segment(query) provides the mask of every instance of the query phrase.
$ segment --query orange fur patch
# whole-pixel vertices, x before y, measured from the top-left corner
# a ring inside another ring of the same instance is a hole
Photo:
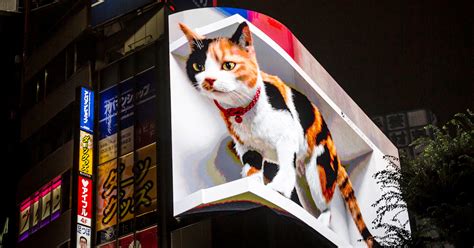
[[[365,228],[367,228],[362,216],[361,212],[356,199],[352,185],[345,169],[341,166],[339,166],[338,176],[337,179],[337,183],[339,186],[340,191],[344,199],[354,221],[358,229],[361,234]]]
[[[229,133],[235,140],[241,144],[243,144],[242,140],[240,138],[236,133],[232,127],[232,125],[229,119],[225,116],[223,112],[220,112],[221,116],[225,123]]]
[[[254,174],[259,172],[259,170],[252,166],[251,166],[248,172],[247,171],[247,176],[250,176]]]
[[[306,133],[306,140],[308,145],[307,158],[311,157],[312,153],[313,152],[316,145],[316,139],[317,135],[321,132],[322,126],[322,117],[319,111],[316,106],[313,105],[313,110],[315,118],[313,123],[308,129]],[[322,144],[324,144],[323,141]]]
[[[332,185],[331,188],[326,188],[326,174],[324,169],[322,166],[318,165],[317,167],[318,173],[320,180],[320,186],[322,190],[324,198],[325,198],[327,204],[328,203],[331,201],[331,200],[333,196],[335,188],[335,184]]]
[[[261,72],[261,73],[263,81],[267,82],[275,86],[280,92],[280,93],[283,97],[285,102],[287,103],[288,101],[288,97],[287,93],[289,89],[289,88],[279,77],[272,75],[270,75],[262,71]]]
[[[243,82],[250,88],[256,87],[258,72],[257,68],[257,63],[254,56],[252,56],[244,49],[227,39],[219,39],[209,44],[209,54],[217,63],[222,64],[225,62],[232,62],[236,63],[236,67],[232,71],[235,75],[237,79]]]

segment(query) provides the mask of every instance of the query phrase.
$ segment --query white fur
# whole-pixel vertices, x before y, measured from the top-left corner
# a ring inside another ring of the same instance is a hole
[[[306,170],[305,175],[310,189],[311,195],[315,203],[315,204],[320,211],[324,211],[328,208],[328,204],[327,204],[322,192],[321,187],[319,174],[317,168],[317,160],[316,162],[317,157],[316,152],[314,152],[310,160],[306,166]]]

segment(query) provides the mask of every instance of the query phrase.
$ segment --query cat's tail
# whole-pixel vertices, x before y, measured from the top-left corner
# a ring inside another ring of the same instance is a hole
[[[368,229],[364,221],[356,199],[353,188],[347,173],[343,166],[339,164],[337,180],[337,183],[344,200],[358,229],[364,240],[367,243],[368,247],[382,247],[378,243],[374,238]]]

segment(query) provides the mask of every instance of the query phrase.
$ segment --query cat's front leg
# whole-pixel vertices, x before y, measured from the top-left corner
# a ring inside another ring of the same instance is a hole
[[[278,170],[274,176],[272,181],[266,185],[281,193],[288,198],[291,198],[291,195],[296,185],[296,173],[294,165],[295,158],[296,154],[297,146],[293,145],[293,146],[287,143],[283,143],[277,147],[278,165]],[[266,168],[267,164],[265,164],[264,171],[264,175],[269,173],[265,173]]]
[[[259,180],[263,182],[263,173],[261,170],[262,168],[263,158],[261,154],[254,150],[252,150],[248,147],[237,142],[235,144],[235,148],[240,158],[243,165],[244,165],[241,172],[242,177],[245,177],[255,175]]]

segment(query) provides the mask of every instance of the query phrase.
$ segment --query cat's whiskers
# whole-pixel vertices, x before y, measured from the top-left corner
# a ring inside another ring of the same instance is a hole
[[[234,103],[235,101],[239,106],[248,104],[252,99],[253,98],[249,96],[240,92],[236,91],[231,91],[233,92],[229,92],[231,97]]]

